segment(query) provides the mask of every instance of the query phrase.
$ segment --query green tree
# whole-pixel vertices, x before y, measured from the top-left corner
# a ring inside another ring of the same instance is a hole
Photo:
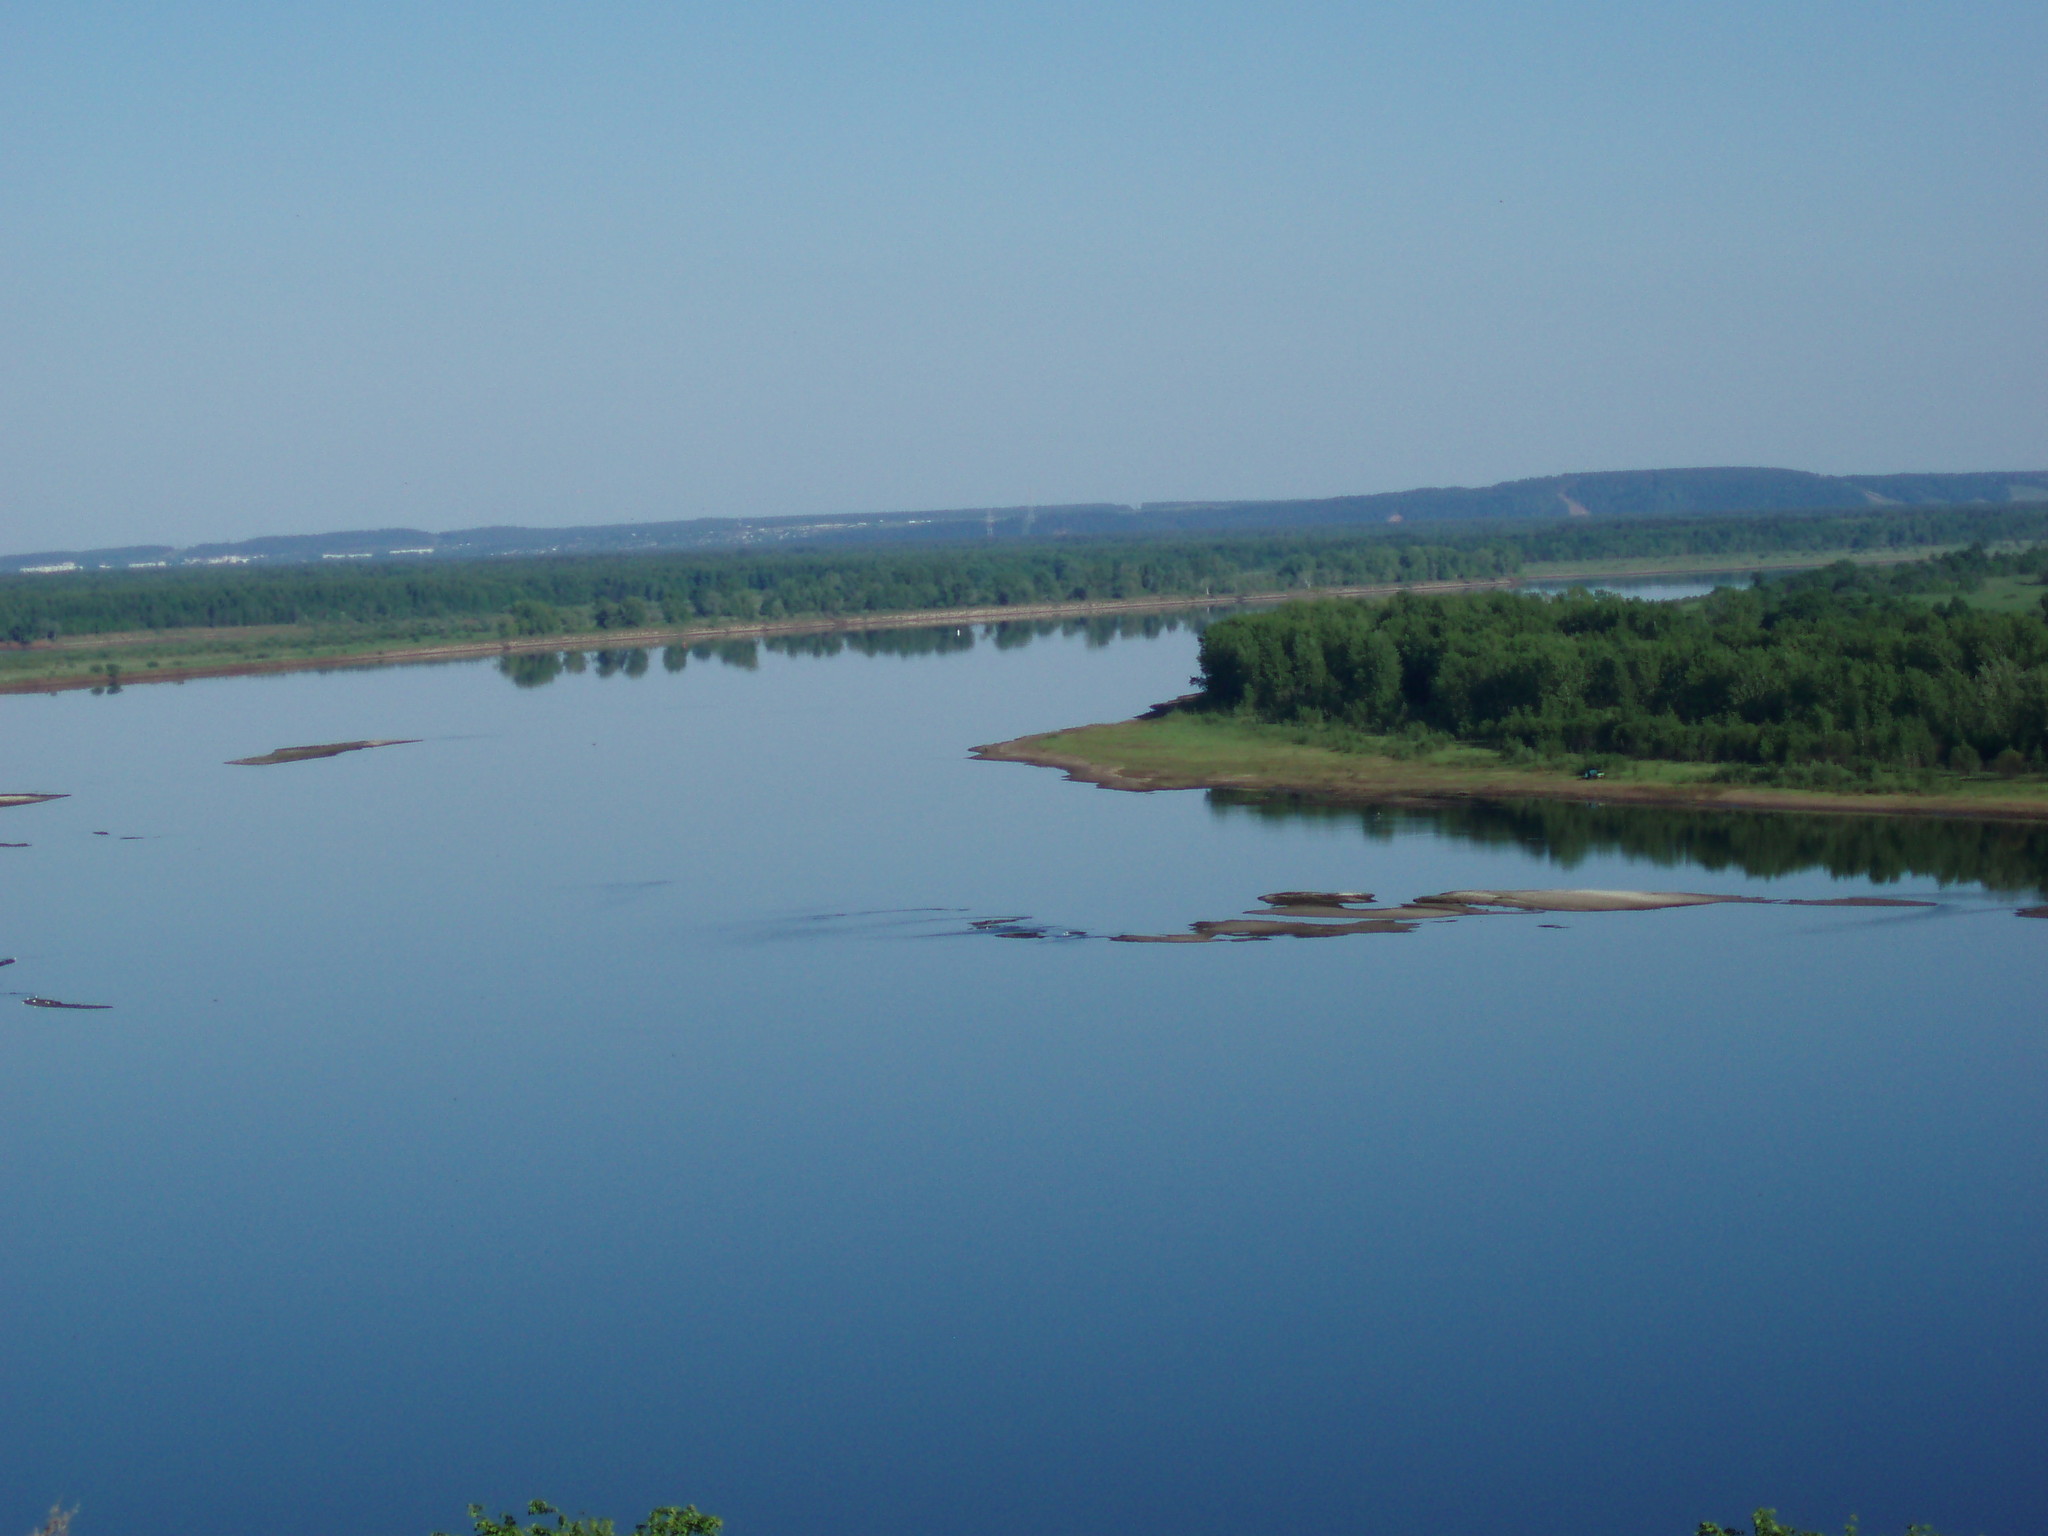
[[[628,595],[614,599],[601,599],[593,606],[593,621],[598,629],[630,629],[644,627],[649,621],[649,611],[646,602],[638,596]]]
[[[539,636],[557,633],[564,627],[561,614],[553,605],[534,598],[520,598],[512,603],[508,611],[508,619],[513,633],[522,636]]]

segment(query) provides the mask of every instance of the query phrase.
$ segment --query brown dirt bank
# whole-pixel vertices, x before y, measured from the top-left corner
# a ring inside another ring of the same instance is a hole
[[[971,749],[981,760],[1017,762],[1060,769],[1071,779],[1117,790],[1221,789],[1290,795],[1325,803],[1424,807],[1466,800],[1558,799],[1585,802],[1841,814],[1930,816],[1987,820],[2048,821],[2048,793],[1988,785],[1965,792],[1844,794],[1703,782],[1633,781],[1611,777],[1592,783],[1555,770],[1480,764],[1445,765],[1336,751],[1275,737],[1263,741],[1244,736],[1191,741],[1185,715],[1173,714],[1026,736]]]

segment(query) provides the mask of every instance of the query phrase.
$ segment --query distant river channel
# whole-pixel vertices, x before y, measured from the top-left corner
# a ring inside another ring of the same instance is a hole
[[[2048,1529],[2048,1030],[2045,842],[2028,827],[1477,804],[1442,814],[1093,789],[1041,768],[969,760],[972,745],[1132,713],[1189,687],[1194,621],[1155,616],[268,676],[0,699],[0,791],[68,794],[0,814],[0,1320],[0,1519],[27,1531],[54,1502],[79,1505],[77,1535],[459,1530],[470,1501],[515,1510],[532,1497],[633,1522],[655,1504],[696,1502],[733,1536],[1223,1536],[1223,1532],[1684,1533],[1770,1503],[1802,1528],[2026,1534]],[[1305,892],[1417,896],[1568,887],[1770,898],[1650,911],[1525,910],[1376,925],[1333,939],[1118,945]],[[384,743],[323,758],[229,766],[285,746]]]

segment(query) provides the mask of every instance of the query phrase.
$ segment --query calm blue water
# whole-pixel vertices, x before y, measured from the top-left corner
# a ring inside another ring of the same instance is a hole
[[[1132,711],[1187,687],[1194,639],[1180,630],[1102,645],[1076,635],[924,655],[761,656],[517,686],[487,662],[0,699],[0,789],[68,790],[71,799],[1,813],[0,948],[0,987],[114,1007],[91,1013],[0,1007],[0,1518],[26,1530],[55,1499],[80,1502],[79,1535],[453,1530],[472,1498],[509,1508],[533,1495],[633,1519],[657,1502],[695,1500],[743,1536],[804,1533],[1685,1532],[1769,1501],[1803,1523],[2017,1534],[2048,1528],[2048,1039],[2042,1005],[2048,925],[1914,851],[1897,881],[1706,854],[1629,829],[1258,813],[1189,793],[1129,796],[963,755],[970,744]],[[1368,888],[1391,900],[1460,886],[1677,887],[1779,896],[1927,895],[1925,910],[1729,906],[1634,914],[1463,919],[1402,936],[1182,946],[990,939],[968,925],[1015,915],[1097,936],[1233,915],[1275,888]],[[393,735],[420,744],[271,768],[223,764],[280,745]]]

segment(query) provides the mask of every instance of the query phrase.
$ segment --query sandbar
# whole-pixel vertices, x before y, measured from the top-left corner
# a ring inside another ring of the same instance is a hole
[[[1365,893],[1282,891],[1261,898],[1266,907],[1237,918],[1192,922],[1184,934],[1113,934],[1112,943],[1194,943],[1412,933],[1425,921],[1488,916],[1643,912],[1724,904],[1862,908],[1929,908],[1938,904],[1922,899],[1864,896],[1818,899],[1784,899],[1733,894],[1564,888],[1501,890],[1468,889],[1415,897],[1406,905],[1379,907],[1359,904],[1373,899]],[[2020,909],[2021,916],[2048,917],[2048,906]],[[1353,899],[1303,901],[1302,897]]]
[[[229,765],[244,766],[259,766],[326,758],[349,752],[401,744],[414,744],[420,739],[375,739],[316,745],[278,748],[265,755],[229,761]]]

